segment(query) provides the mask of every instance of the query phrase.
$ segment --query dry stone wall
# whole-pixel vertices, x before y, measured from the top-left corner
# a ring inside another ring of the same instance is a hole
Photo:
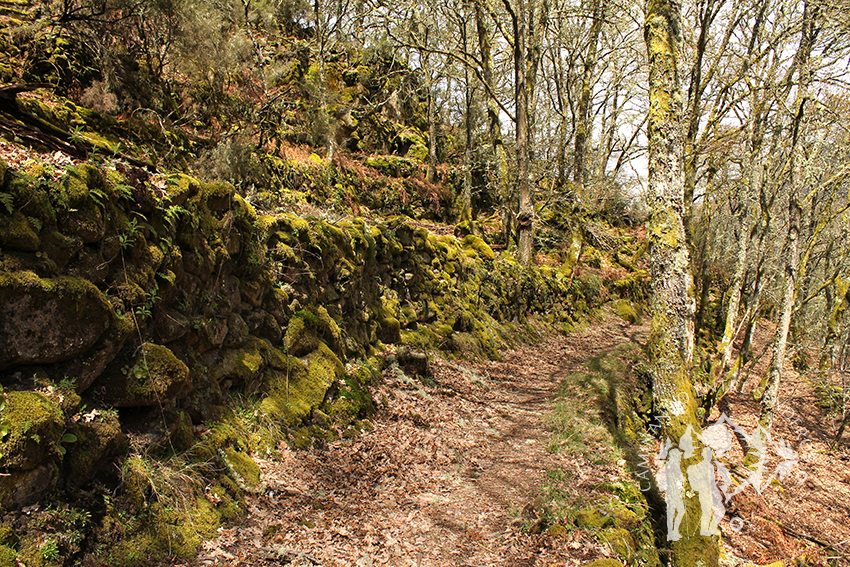
[[[370,376],[352,376],[342,363],[371,357],[382,344],[405,342],[417,349],[463,350],[494,357],[506,322],[521,322],[532,313],[563,322],[587,306],[579,284],[555,269],[523,270],[506,253],[498,257],[480,237],[437,236],[402,216],[379,221],[355,218],[334,222],[302,218],[292,213],[261,215],[226,183],[204,183],[182,174],[162,176],[116,163],[98,166],[85,164],[59,171],[36,164],[25,170],[9,170],[0,162],[0,382],[5,400],[0,416],[0,506],[8,509],[31,504],[55,487],[77,488],[104,471],[112,457],[125,454],[131,439],[135,449],[193,449],[205,458],[227,458],[228,438],[198,440],[192,436],[193,426],[214,423],[225,414],[230,394],[256,397],[266,418],[295,428],[330,396],[344,388],[366,389]]]

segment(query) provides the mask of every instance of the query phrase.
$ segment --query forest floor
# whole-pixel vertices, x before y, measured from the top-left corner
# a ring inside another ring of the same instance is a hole
[[[599,489],[630,482],[625,459],[597,418],[601,410],[589,381],[570,385],[571,377],[587,375],[588,365],[619,349],[620,357],[645,341],[647,327],[630,325],[607,311],[583,330],[567,335],[546,336],[537,343],[506,351],[501,362],[457,362],[438,359],[432,363],[434,382],[425,383],[390,367],[375,397],[381,403],[370,430],[355,438],[297,452],[284,447],[273,460],[258,460],[264,475],[264,490],[248,497],[249,513],[242,525],[220,529],[218,539],[206,542],[200,565],[258,566],[275,565],[373,566],[573,566],[616,555],[600,532],[572,528],[544,529],[557,519],[554,494],[565,495],[564,506],[593,504],[612,496]],[[726,565],[760,564],[806,556],[817,565],[831,557],[846,561],[850,529],[848,454],[827,452],[816,427],[810,427],[811,447],[799,460],[809,479],[767,489],[761,497],[747,492],[735,497],[722,524]],[[732,401],[733,417],[750,428],[754,409],[740,398]],[[796,399],[804,389],[784,387],[793,407],[813,408],[810,398]],[[786,419],[777,425],[777,434],[791,438]],[[564,427],[563,416],[574,416],[575,428]],[[743,526],[728,524],[731,516],[744,517]],[[804,423],[816,421],[808,412]]]

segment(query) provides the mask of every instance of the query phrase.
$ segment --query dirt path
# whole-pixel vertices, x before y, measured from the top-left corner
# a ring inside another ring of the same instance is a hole
[[[219,539],[208,543],[200,564],[244,566],[275,565],[441,566],[486,565],[577,565],[612,554],[609,548],[579,530],[562,537],[526,533],[537,520],[536,500],[545,486],[548,471],[570,466],[570,454],[547,451],[550,434],[544,421],[559,382],[594,355],[628,340],[635,328],[609,316],[600,324],[566,337],[550,337],[533,346],[527,346],[505,353],[503,361],[477,364],[437,361],[432,365],[436,384],[430,388],[396,370],[388,370],[376,400],[384,400],[371,429],[354,440],[333,443],[322,449],[294,452],[284,448],[275,460],[261,462],[266,490],[249,498],[250,512],[246,526],[221,530]]]

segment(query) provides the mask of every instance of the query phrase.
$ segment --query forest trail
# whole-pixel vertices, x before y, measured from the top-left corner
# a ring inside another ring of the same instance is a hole
[[[438,359],[432,365],[434,380],[429,386],[391,366],[375,398],[381,404],[371,429],[356,438],[301,452],[282,448],[278,458],[259,462],[264,474],[264,492],[249,496],[249,516],[242,526],[220,530],[218,539],[207,542],[199,560],[202,565],[258,566],[287,564],[292,565],[358,566],[579,565],[614,553],[583,530],[535,535],[541,500],[552,471],[569,470],[577,474],[575,484],[591,486],[624,478],[617,466],[581,466],[572,451],[553,452],[551,428],[547,423],[559,385],[591,359],[646,332],[608,313],[587,329],[564,336],[545,336],[540,342],[504,352],[502,362],[449,362]],[[592,403],[579,410],[600,413]]]

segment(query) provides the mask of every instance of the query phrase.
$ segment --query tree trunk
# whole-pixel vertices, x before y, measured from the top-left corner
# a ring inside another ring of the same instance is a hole
[[[490,95],[487,100],[488,116],[488,132],[494,154],[496,171],[496,183],[502,214],[502,223],[505,245],[510,242],[512,232],[511,227],[511,219],[509,203],[510,199],[510,192],[508,184],[508,166],[507,157],[502,138],[498,104]],[[480,0],[475,0],[474,3],[479,50],[481,55],[482,75],[483,79],[487,84],[488,92],[494,93],[493,68],[489,34]]]
[[[473,144],[472,104],[473,90],[468,66],[464,66],[465,96],[464,121],[465,136],[464,157],[464,177],[460,216],[462,221],[473,221],[472,200],[472,156]],[[467,31],[468,13],[468,1],[464,1],[464,17],[461,29],[463,51],[467,53],[468,45]]]
[[[770,432],[778,400],[778,395],[791,320],[797,295],[797,280],[800,260],[799,243],[801,216],[802,211],[799,202],[799,193],[802,182],[802,169],[804,157],[800,140],[804,124],[805,111],[811,74],[809,63],[810,57],[818,30],[814,25],[814,9],[807,1],[804,6],[801,38],[796,60],[799,76],[798,88],[795,107],[797,111],[792,127],[792,137],[790,153],[790,171],[788,205],[788,230],[786,238],[785,261],[785,275],[780,316],[774,341],[773,356],[768,374],[761,382],[755,394],[761,398],[761,406],[760,426]]]
[[[650,216],[647,225],[651,270],[651,293],[650,308],[652,316],[648,350],[655,414],[662,416],[660,430],[663,443],[668,440],[676,443],[691,430],[699,432],[696,397],[691,378],[693,350],[693,317],[695,308],[686,231],[683,224],[684,192],[683,154],[684,150],[682,93],[678,72],[681,44],[681,6],[676,0],[647,0],[644,32],[649,61],[649,116],[648,120]],[[690,534],[690,527],[680,539],[667,535],[672,541],[671,564],[675,567],[715,567],[718,562],[718,541],[714,536]],[[689,482],[685,479],[680,496],[684,505],[684,526],[700,526],[701,509],[698,498],[689,488]],[[686,453],[681,463],[681,471],[703,459],[698,451],[694,457]]]
[[[514,61],[515,83],[517,173],[519,207],[517,226],[519,241],[519,263],[524,266],[530,266],[533,258],[533,208],[529,175],[529,141],[528,120],[529,96],[526,73],[526,24],[527,12],[524,0],[517,1],[517,9],[513,11],[508,1],[504,0],[512,19],[514,35]]]
[[[434,183],[436,178],[437,146],[436,142],[437,134],[436,130],[435,105],[433,89],[432,83],[429,78],[426,88],[428,93],[428,103],[427,116],[428,124],[429,146],[428,160],[426,178],[429,183]]]
[[[581,82],[581,88],[576,115],[576,126],[574,136],[574,181],[577,198],[581,201],[584,197],[584,189],[588,180],[588,175],[586,161],[588,136],[592,133],[592,127],[589,116],[593,87],[593,74],[597,63],[598,41],[601,31],[603,19],[604,0],[592,0],[591,16],[592,20],[589,31],[588,50],[585,57]]]

